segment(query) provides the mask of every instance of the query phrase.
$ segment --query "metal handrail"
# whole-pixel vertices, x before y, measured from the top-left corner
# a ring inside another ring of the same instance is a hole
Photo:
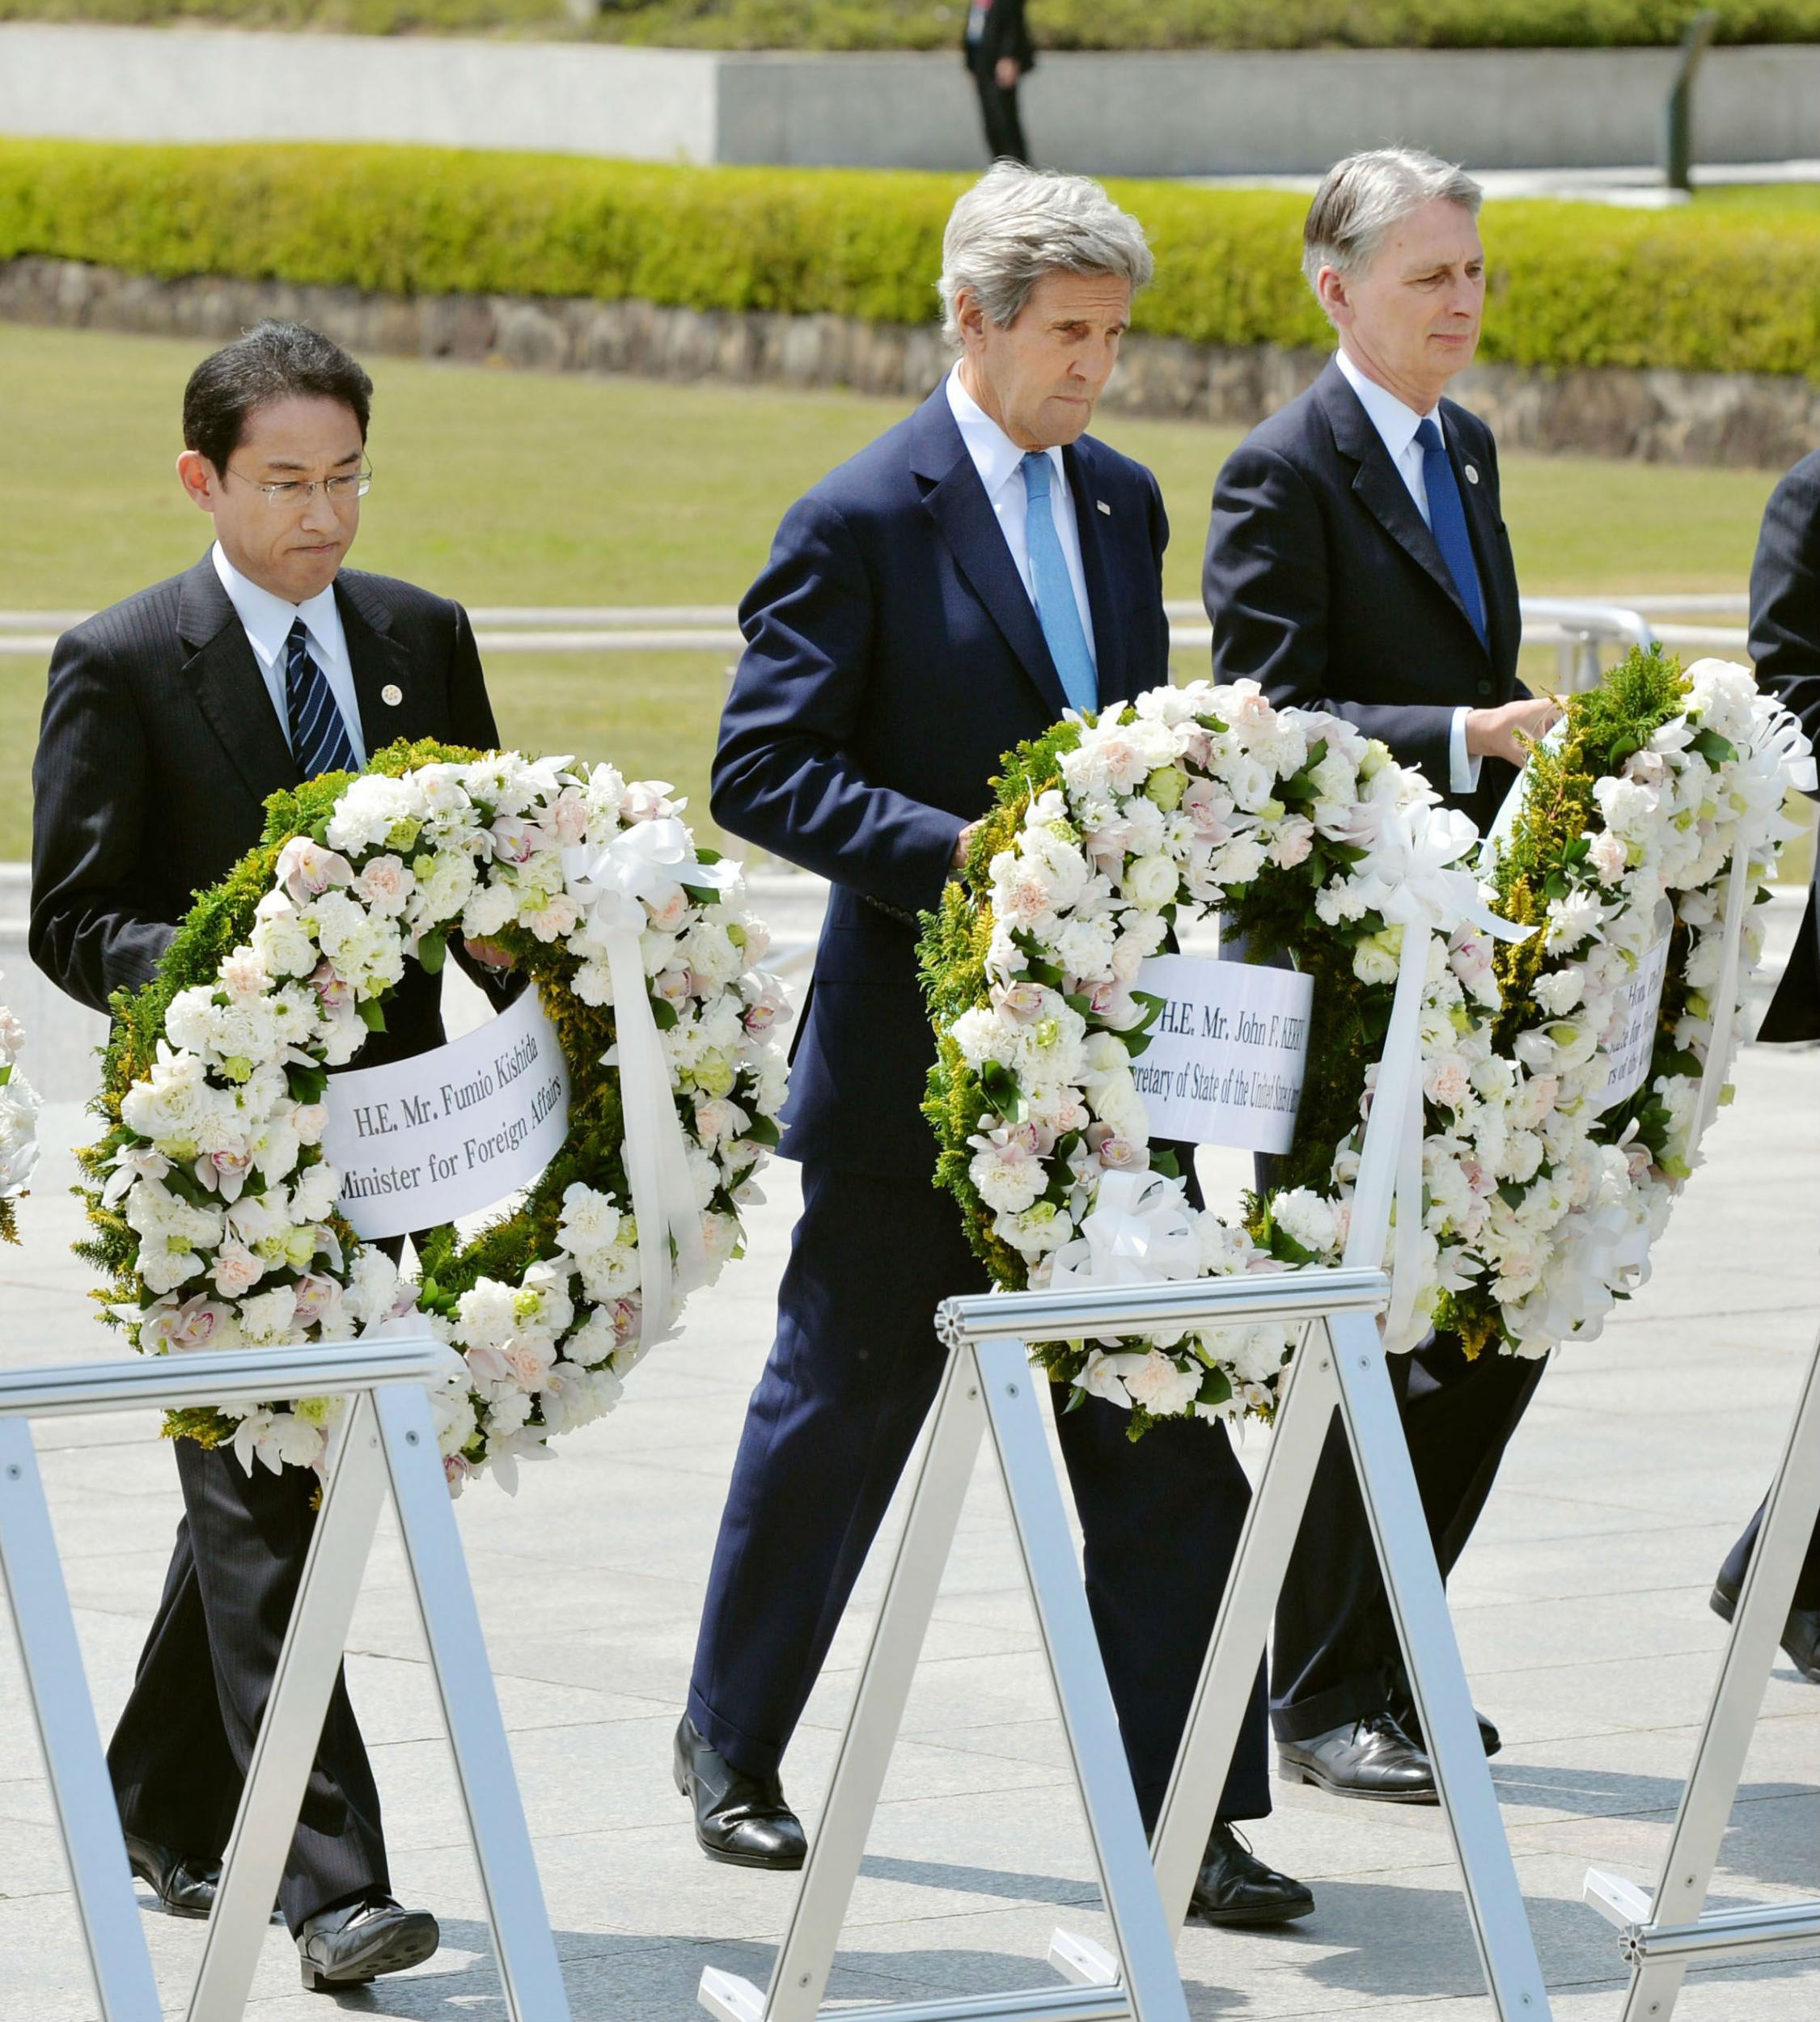
[[[1035,1341],[1076,1337],[1086,1332],[1111,1335],[1279,1318],[1310,1318],[1340,1312],[1382,1310],[1390,1301],[1390,1280],[1381,1269],[1343,1267],[1141,1284],[967,1295],[946,1299],[938,1309],[937,1335],[950,1347],[1007,1339]]]
[[[253,1349],[207,1350],[107,1362],[53,1365],[0,1372],[0,1419],[61,1416],[131,1409],[169,1409],[309,1395],[336,1395],[357,1390],[437,1384],[463,1367],[454,1351],[426,1335]]]

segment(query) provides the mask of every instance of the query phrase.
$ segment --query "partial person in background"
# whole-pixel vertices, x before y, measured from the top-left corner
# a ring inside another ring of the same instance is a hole
[[[1799,461],[1775,489],[1767,505],[1751,577],[1750,648],[1760,684],[1794,713],[1808,738],[1820,746],[1820,451]],[[1789,1043],[1820,1039],[1820,933],[1817,933],[1816,890],[1810,886],[1806,911],[1784,975],[1757,1037],[1766,1043]],[[1820,1685],[1820,1528],[1814,1533],[1780,1641],[1802,1677]],[[1733,1618],[1763,1517],[1761,1505],[1721,1569],[1711,1599],[1712,1609],[1728,1622]]]
[[[1555,709],[1517,681],[1520,619],[1516,572],[1500,508],[1496,448],[1489,429],[1441,391],[1475,353],[1485,294],[1478,186],[1459,169],[1415,150],[1382,150],[1343,160],[1324,179],[1305,223],[1304,271],[1338,334],[1338,353],[1310,388],[1252,433],[1219,473],[1203,578],[1217,679],[1256,679],[1272,704],[1333,713],[1423,772],[1441,799],[1487,827]],[[1433,1804],[1437,1795],[1346,1440],[1337,1423],[1330,1433],[1277,1612],[1272,1663],[1272,1715],[1285,1775],[1346,1796]],[[1543,1364],[1489,1352],[1470,1361],[1457,1337],[1436,1335],[1389,1366],[1442,1576],[1463,1550]],[[1480,1720],[1488,1753],[1499,1745],[1495,1729]]]
[[[1016,96],[1022,78],[1035,66],[1035,56],[1025,18],[1025,0],[971,0],[967,10],[963,44],[967,64],[974,77],[980,99],[988,156],[1027,162],[1029,159]]]
[[[105,1013],[112,995],[150,983],[197,890],[214,886],[261,837],[267,796],[324,773],[355,770],[400,737],[494,748],[498,740],[472,632],[461,607],[403,582],[344,569],[371,476],[365,455],[372,387],[365,370],[330,340],[295,322],[265,322],[199,364],[184,390],[178,476],[188,498],[211,518],[212,546],[188,570],[87,619],[56,644],[35,763],[30,952],[44,974],[74,999]],[[243,1466],[231,1447],[171,1441],[184,1506],[164,1591],[108,1758],[131,1867],[170,1915],[206,1918],[314,1528],[312,1470]],[[336,1676],[278,1896],[310,1990],[345,1988],[422,1962],[440,1942],[436,1918],[392,1898],[378,1789],[342,1676]],[[441,1043],[439,987],[414,969],[388,1006],[388,1027],[362,1051],[363,1067]]]

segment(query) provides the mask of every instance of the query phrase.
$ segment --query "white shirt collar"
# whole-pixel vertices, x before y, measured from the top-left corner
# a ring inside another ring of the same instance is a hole
[[[950,410],[989,499],[993,499],[1009,480],[1020,472],[1025,454],[968,393],[961,379],[959,361],[947,376],[946,385]],[[1060,446],[1051,446],[1045,453],[1052,463],[1061,489],[1065,489],[1066,474]]]
[[[294,605],[251,581],[231,564],[217,540],[210,553],[218,577],[257,654],[268,666],[279,662],[294,622],[301,616],[319,653],[340,657],[345,654],[345,637],[332,585],[299,605]]]
[[[1394,463],[1400,462],[1413,442],[1420,424],[1424,418],[1433,418],[1441,428],[1438,403],[1427,417],[1414,410],[1367,374],[1341,346],[1335,354],[1339,369],[1359,399],[1381,437]]]

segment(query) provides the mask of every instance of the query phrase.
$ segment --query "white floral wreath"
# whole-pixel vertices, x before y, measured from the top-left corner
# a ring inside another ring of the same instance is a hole
[[[1153,1173],[1148,1116],[1129,1067],[1153,1013],[1132,992],[1141,964],[1177,931],[1221,910],[1239,912],[1263,880],[1277,907],[1302,908],[1301,941],[1348,944],[1353,983],[1387,998],[1407,926],[1433,933],[1420,1013],[1421,1219],[1390,1237],[1401,1294],[1386,1346],[1406,1350],[1465,1302],[1491,1306],[1479,1338],[1529,1356],[1589,1330],[1633,1284],[1694,1155],[1700,1100],[1682,1072],[1652,1073],[1653,1143],[1632,1118],[1619,1132],[1598,1110],[1609,1065],[1600,1050],[1666,895],[1691,933],[1687,982],[1718,984],[1724,912],[1716,894],[1735,857],[1749,890],[1767,875],[1785,833],[1778,810],[1805,748],[1744,670],[1707,662],[1691,671],[1685,710],[1598,792],[1607,826],[1585,836],[1546,920],[1535,1022],[1500,1051],[1495,936],[1512,939],[1467,869],[1479,839],[1466,818],[1441,811],[1422,776],[1331,715],[1272,709],[1252,682],[1153,690],[1124,711],[1061,726],[1013,781],[984,877],[952,890],[924,943],[940,1051],[928,1106],[976,1246],[1007,1288],[1183,1278],[1339,1261],[1346,1246],[1376,1065],[1363,1073],[1357,1124],[1330,1155],[1310,1146],[1326,1180],[1272,1192],[1242,1226],[1188,1204],[1179,1179]],[[1057,1379],[1151,1418],[1268,1414],[1290,1340],[1284,1327],[1262,1324],[1176,1338],[1040,1343],[1036,1355]],[[1704,1073],[1712,1028],[1708,1005],[1696,993],[1671,1039]],[[1748,931],[1725,986],[1734,1004],[1758,950]]]
[[[24,1033],[11,1011],[0,1005],[0,1239],[17,1242],[12,1199],[26,1188],[37,1160],[36,1122],[40,1105],[38,1096],[15,1065]]]
[[[626,783],[613,768],[508,753],[425,762],[400,747],[362,776],[312,783],[332,797],[322,820],[255,855],[273,870],[224,956],[207,894],[184,931],[203,951],[203,980],[125,1003],[102,1108],[114,1126],[87,1158],[101,1187],[91,1207],[101,1233],[89,1251],[113,1269],[112,1301],[141,1349],[154,1352],[345,1338],[405,1314],[462,1352],[469,1377],[436,1397],[441,1446],[452,1487],[489,1466],[510,1490],[520,1459],[613,1406],[625,1373],[671,1326],[684,1297],[740,1250],[739,1208],[777,1136],[787,1068],[771,1030],[786,1009],[781,985],[760,969],[766,932],[743,908],[739,868],[696,849],[663,782]],[[455,934],[502,944],[532,975],[563,1040],[574,1088],[569,1140],[517,1210],[459,1249],[450,1234],[434,1281],[417,1287],[336,1215],[339,1176],[322,1157],[327,1071],[353,1060],[410,961],[434,971]],[[619,1071],[637,1030],[651,1039],[645,1072],[678,1146],[684,1207],[671,1187],[641,1229],[625,1175],[638,1149],[601,1136],[603,1093],[633,1108],[633,1072]],[[245,1465],[320,1466],[336,1401],[307,1398],[209,1414],[175,1429],[232,1443]],[[522,1267],[497,1275],[482,1267],[517,1242]],[[167,971],[183,973],[187,944],[180,934]],[[155,1057],[134,1059],[134,1027]]]

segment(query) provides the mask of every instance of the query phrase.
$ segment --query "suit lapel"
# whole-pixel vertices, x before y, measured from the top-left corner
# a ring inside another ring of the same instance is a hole
[[[369,759],[393,742],[434,734],[434,727],[425,718],[429,698],[422,681],[416,678],[408,656],[391,632],[392,614],[366,577],[343,572],[336,579],[336,596],[353,673],[361,721],[359,730]]]
[[[1463,600],[1436,542],[1369,417],[1336,366],[1330,364],[1316,385],[1340,451],[1357,466],[1352,487],[1356,496],[1390,535],[1428,574],[1459,612],[1476,641],[1478,636]]]
[[[1064,459],[1074,504],[1084,575],[1093,621],[1098,694],[1103,704],[1130,700],[1124,623],[1111,589],[1112,575],[1107,552],[1111,533],[1111,517],[1101,514],[1090,459],[1090,446],[1084,440],[1064,450]]]
[[[1059,718],[1069,705],[1037,617],[988,497],[948,407],[945,384],[939,387],[918,412],[913,459],[916,476],[933,482],[922,502],[950,548],[957,567],[988,612],[1053,718]]]
[[[214,569],[211,556],[206,556],[184,576],[180,598],[179,630],[191,653],[182,670],[202,713],[255,798],[261,802],[274,791],[298,785],[299,775],[251,645]]]

